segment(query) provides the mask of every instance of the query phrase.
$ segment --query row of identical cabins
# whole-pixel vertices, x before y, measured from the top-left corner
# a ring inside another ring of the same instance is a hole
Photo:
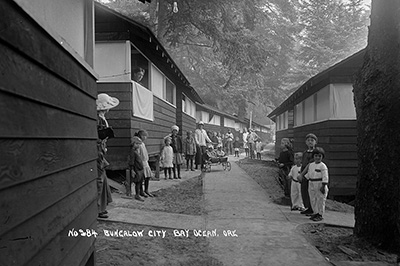
[[[98,93],[106,93],[119,99],[120,105],[108,113],[109,124],[115,129],[116,138],[108,141],[110,169],[115,171],[124,170],[131,138],[138,129],[146,129],[150,136],[147,145],[150,154],[155,157],[159,152],[161,139],[169,133],[172,125],[177,124],[183,131],[194,130],[198,120],[205,121],[207,130],[226,132],[229,128],[239,134],[249,122],[207,106],[192,87],[163,47],[148,28],[92,0],[58,1],[1,0],[0,9],[0,106],[2,114],[0,118],[0,148],[1,152],[0,169],[0,265],[95,265],[94,250],[95,237],[75,237],[79,229],[96,229],[97,211],[97,161],[96,99]],[[146,75],[140,85],[132,80],[132,71],[136,66],[146,69]],[[262,138],[269,136],[269,129],[253,122],[253,127]]]

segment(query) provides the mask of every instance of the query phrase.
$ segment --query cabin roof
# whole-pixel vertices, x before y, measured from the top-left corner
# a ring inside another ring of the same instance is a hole
[[[324,87],[332,83],[352,83],[353,81],[354,75],[358,69],[362,66],[363,60],[365,53],[365,48],[330,67],[323,71],[312,77],[303,84],[294,92],[280,105],[267,116],[273,120],[277,117],[276,116],[284,112],[298,103],[304,100],[310,96]]]
[[[172,80],[181,84],[186,95],[193,100],[200,103],[204,103],[201,98],[184,75],[172,58],[150,29],[146,26],[130,18],[125,16],[110,8],[95,1],[95,23],[96,41],[130,40],[139,50],[165,74]],[[142,2],[145,1],[151,2],[148,0],[138,0]]]

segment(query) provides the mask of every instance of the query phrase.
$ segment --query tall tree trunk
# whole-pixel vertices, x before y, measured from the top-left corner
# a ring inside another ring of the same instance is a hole
[[[354,86],[354,91],[357,119],[358,140],[357,138],[359,163],[355,213],[356,222],[354,231],[357,236],[366,238],[382,246],[396,251],[400,251],[400,158],[399,154],[400,142],[400,0],[372,0],[371,24],[368,39],[368,45],[362,69],[357,76]]]

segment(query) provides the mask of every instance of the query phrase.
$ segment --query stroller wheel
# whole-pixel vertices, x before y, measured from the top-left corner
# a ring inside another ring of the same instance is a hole
[[[228,169],[227,168],[227,164],[226,163],[222,163],[223,169],[224,170]]]
[[[232,163],[228,162],[227,161],[226,166],[229,172],[231,169],[231,164]]]

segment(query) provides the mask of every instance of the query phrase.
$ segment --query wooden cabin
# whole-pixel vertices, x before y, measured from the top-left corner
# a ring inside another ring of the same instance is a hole
[[[354,74],[361,68],[365,51],[360,51],[311,78],[301,86],[279,106],[268,115],[276,124],[276,157],[280,151],[280,142],[283,137],[294,139],[294,151],[297,152],[306,150],[305,137],[308,133],[315,133],[318,138],[318,146],[322,147],[326,153],[324,161],[329,168],[330,182],[330,197],[354,196],[356,187],[356,177],[358,164],[357,160],[356,139],[357,135],[356,128],[356,115],[353,97],[353,82]]]
[[[109,124],[115,129],[116,138],[108,140],[108,150],[107,159],[110,163],[110,170],[123,170],[127,168],[126,158],[130,148],[131,139],[139,129],[146,129],[150,135],[145,143],[152,161],[157,157],[160,151],[162,138],[171,132],[171,126],[177,124],[181,132],[196,129],[196,103],[204,103],[179,69],[167,52],[156,38],[149,28],[110,9],[99,3],[95,3],[95,70],[99,74],[98,91],[106,93],[120,100],[120,104],[109,112],[107,116]],[[132,71],[138,67],[145,69],[145,77],[138,83],[134,81]]]
[[[0,125],[0,148],[1,152],[0,169],[0,220],[0,265],[50,265],[94,265],[94,237],[73,237],[79,229],[96,229],[97,209],[97,154],[96,105],[95,101],[97,96],[96,75],[93,70],[94,40],[93,2],[89,0],[61,1],[45,0],[39,1],[17,0],[1,1],[0,10],[0,67],[1,71],[0,88],[0,104],[1,108]]]

